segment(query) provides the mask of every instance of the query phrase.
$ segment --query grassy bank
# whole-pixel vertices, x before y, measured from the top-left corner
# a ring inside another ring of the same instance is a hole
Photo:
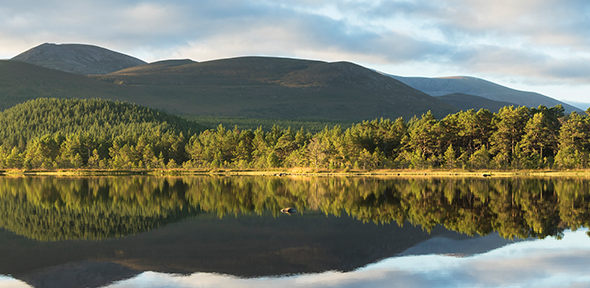
[[[28,170],[24,169],[18,169],[0,170],[0,176],[102,176],[124,176],[139,175],[162,176],[185,176],[212,175],[235,176],[275,176],[279,177],[290,176],[329,176],[350,177],[357,176],[369,177],[373,176],[386,177],[515,177],[519,176],[534,177],[590,177],[590,170],[463,170],[459,169],[449,170],[431,169],[433,170],[411,170],[407,169],[399,170],[387,170],[389,169],[367,171],[361,170],[337,171],[325,170],[316,170],[308,168],[292,168],[290,169],[269,169],[265,170],[257,169],[179,169],[144,169],[122,170],[96,169],[62,169],[54,170],[32,169]]]

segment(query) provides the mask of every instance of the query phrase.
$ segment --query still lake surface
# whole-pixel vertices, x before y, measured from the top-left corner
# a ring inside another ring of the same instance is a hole
[[[579,178],[452,178],[302,177],[128,177],[0,177],[0,287],[391,287],[590,287],[590,240],[587,229],[590,224],[590,180]],[[290,215],[280,212],[284,207],[295,207],[299,211]]]

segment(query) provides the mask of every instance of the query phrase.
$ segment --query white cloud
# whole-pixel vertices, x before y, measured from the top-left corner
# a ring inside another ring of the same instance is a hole
[[[492,81],[505,77],[521,78],[524,83],[544,83],[582,86],[590,92],[590,72],[587,64],[590,60],[590,2],[582,0],[534,0],[512,1],[508,0],[374,1],[351,0],[347,1],[249,1],[227,0],[214,1],[108,0],[103,1],[75,0],[42,1],[38,0],[11,0],[0,3],[0,58],[9,58],[42,42],[94,44],[139,57],[149,61],[173,58],[189,58],[200,60],[246,55],[260,55],[308,58],[331,61],[344,60],[369,66],[392,67],[387,73],[407,76],[408,66],[434,67],[420,70],[425,74],[440,73],[446,75],[460,74],[485,78],[491,75]]]

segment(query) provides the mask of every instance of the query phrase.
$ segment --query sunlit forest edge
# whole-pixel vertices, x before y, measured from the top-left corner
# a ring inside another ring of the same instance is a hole
[[[256,123],[245,119],[228,119],[235,123],[244,122],[243,126],[207,128],[214,120],[209,119],[206,125],[156,110],[132,104],[95,99],[50,99],[40,98],[16,106],[0,113],[0,126],[5,127],[0,132],[0,171],[24,172],[49,171],[133,173],[158,173],[266,171],[287,171],[293,173],[389,173],[399,171],[410,173],[425,171],[454,171],[464,173],[470,171],[546,171],[583,170],[590,167],[590,116],[573,113],[565,115],[562,106],[532,108],[507,106],[494,113],[484,109],[463,111],[437,119],[430,113],[407,120],[374,119],[345,127],[316,121],[310,126],[296,122],[289,122],[298,128],[262,125],[255,129],[239,128]],[[320,129],[318,125],[327,125]]]

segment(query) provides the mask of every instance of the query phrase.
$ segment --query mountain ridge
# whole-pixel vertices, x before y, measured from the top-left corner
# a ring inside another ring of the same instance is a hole
[[[565,108],[566,113],[574,111],[582,113],[581,109],[539,93],[513,89],[481,78],[466,76],[457,76],[430,78],[426,77],[406,77],[386,74],[387,75],[429,95],[437,97],[454,93],[462,93],[486,98],[495,101],[508,102],[523,106],[532,107],[537,107],[541,105],[552,107],[559,104]]]
[[[550,107],[562,103],[556,100],[540,94],[515,90],[482,79],[467,77],[435,78],[447,86],[435,83],[428,87],[412,87],[414,78],[387,75],[350,62],[333,62],[288,58],[251,56],[221,59],[199,62],[188,59],[173,59],[148,63],[133,57],[96,46],[81,44],[51,44],[45,43],[21,53],[11,60],[2,61],[1,65],[28,71],[38,76],[28,78],[27,73],[5,70],[0,81],[8,84],[0,89],[4,96],[0,96],[0,110],[22,102],[40,97],[79,98],[98,98],[130,102],[180,115],[220,116],[277,119],[332,119],[357,121],[379,118],[391,118],[419,116],[430,110],[436,117],[440,118],[465,108],[462,102],[474,103],[471,97],[454,95],[454,100],[434,97],[454,93],[461,93],[532,107],[543,105]],[[56,71],[85,75],[85,79],[40,70],[11,63],[21,61]],[[461,82],[476,80],[493,88],[487,92]],[[518,93],[528,101],[516,101],[508,93],[493,96],[494,89]],[[111,66],[118,59],[134,60],[122,66]],[[474,109],[497,107],[475,103]],[[572,106],[565,104],[566,111],[575,111]],[[462,85],[464,91],[456,91],[458,83]],[[12,74],[23,76],[17,79]],[[539,102],[540,98],[547,101]]]
[[[0,60],[0,109],[6,109],[20,103],[41,97],[74,98],[97,98],[130,102],[179,115],[223,116],[276,119],[333,119],[358,121],[379,118],[409,118],[431,111],[441,118],[457,109],[402,83],[352,63],[332,63],[291,59],[258,57],[250,58],[245,57],[198,63],[182,60],[174,62],[158,62],[118,73],[84,76],[73,74],[13,60]]]

